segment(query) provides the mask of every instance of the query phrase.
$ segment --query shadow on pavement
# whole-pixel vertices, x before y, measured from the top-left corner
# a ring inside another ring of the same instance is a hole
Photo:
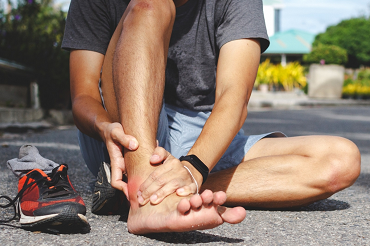
[[[214,242],[235,243],[239,243],[244,241],[241,239],[237,239],[219,236],[203,232],[195,231],[190,231],[192,232],[172,233],[155,233],[144,235],[142,236],[148,238],[157,240],[163,242],[174,244],[188,244],[207,243]],[[128,214],[124,214],[123,216],[122,214],[119,220],[127,223]]]
[[[300,208],[296,210],[300,211],[332,211],[349,209],[351,207],[349,203],[346,202],[333,199],[323,199],[325,200],[318,201],[314,203]]]
[[[41,233],[58,235],[61,234],[85,234],[89,233],[91,229],[89,225],[79,226],[73,226],[62,228],[42,227],[30,229],[31,228],[25,228],[19,225],[15,225],[10,223],[0,223],[0,226],[4,226],[11,227],[17,229],[21,229],[35,233]]]
[[[174,244],[188,244],[209,243],[215,242],[232,243],[240,243],[245,241],[241,239],[225,237],[198,231],[191,231],[193,232],[172,233],[168,233],[148,234],[143,236],[145,237],[157,240],[162,242]]]
[[[349,209],[351,207],[349,203],[333,199],[325,199],[313,203],[306,206],[294,208],[289,208],[283,209],[285,208],[271,209],[251,208],[245,208],[248,210],[273,211],[287,211],[292,212],[297,211],[295,212],[306,211],[332,211]]]

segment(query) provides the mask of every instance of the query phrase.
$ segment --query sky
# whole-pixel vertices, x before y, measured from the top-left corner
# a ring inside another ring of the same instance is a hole
[[[281,19],[281,31],[285,31],[291,29],[300,29],[316,34],[324,32],[328,26],[335,25],[339,23],[342,20],[365,15],[370,16],[370,0],[282,0]],[[69,0],[55,0],[56,3],[64,5],[63,10],[68,10]]]
[[[283,4],[281,11],[281,31],[285,31],[291,29],[299,29],[316,34],[324,32],[328,26],[334,25],[338,24],[341,20],[349,19],[354,17],[365,16],[363,15],[369,16],[370,12],[370,0],[282,0]]]

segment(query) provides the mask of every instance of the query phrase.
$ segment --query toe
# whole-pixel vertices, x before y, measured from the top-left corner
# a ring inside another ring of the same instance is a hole
[[[209,190],[206,190],[202,192],[201,196],[203,203],[203,205],[208,205],[212,203],[213,201],[213,192]]]
[[[213,203],[216,205],[221,205],[225,203],[226,201],[226,193],[222,191],[217,192],[213,193]]]
[[[183,215],[189,212],[189,211],[191,207],[190,203],[188,199],[185,198],[183,199],[178,203],[177,208],[178,212]]]
[[[197,195],[193,195],[190,199],[189,201],[190,201],[191,208],[195,210],[199,209],[199,207],[200,209],[203,203],[202,199],[200,195],[196,194]]]
[[[219,206],[217,210],[220,215],[225,222],[232,224],[241,223],[239,222],[243,221],[246,216],[246,211],[243,207],[228,208],[221,206]]]

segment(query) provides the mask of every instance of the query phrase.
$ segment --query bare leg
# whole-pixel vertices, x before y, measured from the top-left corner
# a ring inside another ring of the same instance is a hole
[[[126,11],[110,43],[104,62],[102,79],[103,91],[106,102],[107,109],[113,120],[118,121],[122,124],[126,133],[135,137],[139,143],[139,148],[133,152],[125,151],[125,162],[128,178],[129,199],[131,206],[128,221],[128,227],[130,232],[139,234],[152,232],[183,231],[212,228],[221,224],[225,221],[231,223],[237,223],[245,218],[245,210],[241,208],[228,209],[218,206],[225,202],[226,196],[225,192],[214,193],[207,191],[200,196],[196,195],[187,200],[172,194],[161,203],[154,206],[149,203],[144,206],[139,206],[136,195],[140,185],[156,167],[150,165],[149,160],[156,146],[156,132],[163,95],[167,53],[170,37],[175,16],[175,7],[172,0],[133,0]],[[113,67],[113,79],[110,73]]]
[[[327,197],[353,184],[360,172],[361,157],[358,148],[350,141],[339,137],[321,136],[309,136],[307,137],[279,138],[268,138],[260,140],[246,155],[244,161],[239,166],[212,174],[202,188],[214,191],[225,191],[227,195],[227,205],[241,205],[253,207],[276,208],[302,206]]]

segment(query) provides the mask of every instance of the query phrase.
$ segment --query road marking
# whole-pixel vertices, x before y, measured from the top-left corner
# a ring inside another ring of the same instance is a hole
[[[8,145],[9,146],[17,146],[21,147],[21,146],[26,144],[29,145],[33,145],[36,147],[42,147],[53,148],[71,150],[80,150],[80,147],[77,145],[73,144],[69,144],[53,142],[36,142],[18,141],[7,141],[3,142],[0,142],[0,145],[4,146]]]

